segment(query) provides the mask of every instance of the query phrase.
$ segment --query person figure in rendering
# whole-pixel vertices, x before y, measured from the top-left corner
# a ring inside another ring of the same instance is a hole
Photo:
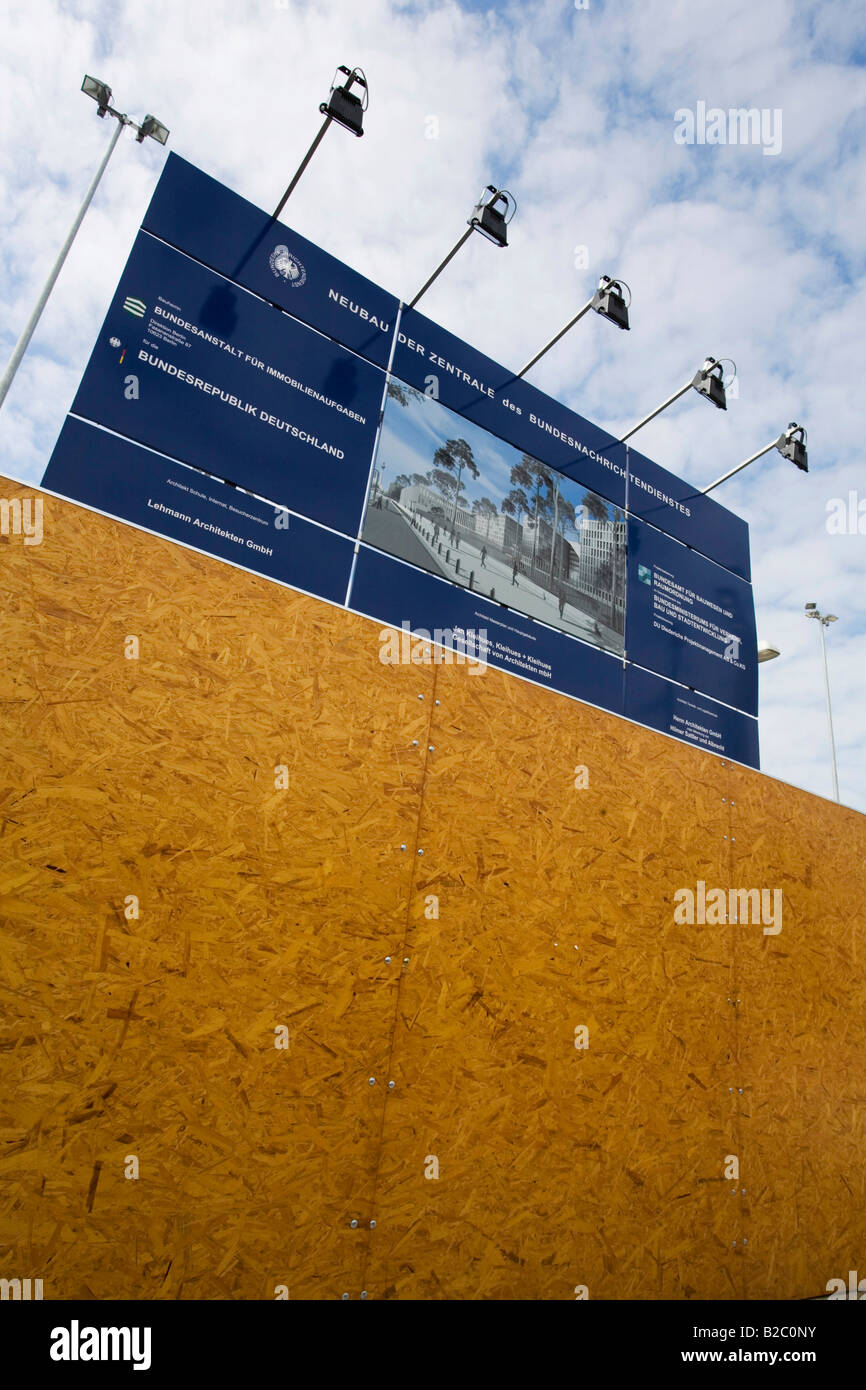
[[[558,605],[560,618],[563,618],[565,603],[565,595],[564,586],[561,581],[557,587]]]
[[[481,568],[486,567],[486,561],[487,551],[486,546],[482,546],[481,553]]]
[[[512,585],[518,587],[519,558],[516,553],[514,554],[512,568]]]

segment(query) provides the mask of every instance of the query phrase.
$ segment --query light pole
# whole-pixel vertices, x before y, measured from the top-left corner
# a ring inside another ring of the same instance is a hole
[[[112,91],[100,80],[85,76],[81,89],[98,102],[98,114],[102,117],[109,113],[119,123],[85,195],[76,217],[63,244],[27,323],[20,336],[0,381],[0,407],[4,401],[77,233],[116,146],[124,126],[134,126],[139,144],[147,135],[164,145],[169,135],[167,128],[149,114],[140,126],[111,106]]]
[[[822,615],[818,609],[816,603],[806,603],[805,608],[808,617],[818,620],[820,625],[821,641],[825,683],[828,725],[830,743],[834,798],[838,803],[839,795],[836,756],[832,717],[829,679],[824,629],[829,623],[837,621],[837,616],[832,614]]]
[[[726,411],[727,406],[722,361],[730,359],[718,359],[707,357],[698,372],[659,406],[640,421],[620,438],[623,443],[692,388],[709,400],[717,407]]]

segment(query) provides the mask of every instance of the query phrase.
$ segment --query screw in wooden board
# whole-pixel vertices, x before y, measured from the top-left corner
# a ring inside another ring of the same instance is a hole
[[[389,955],[384,958],[385,959],[385,963],[389,963],[390,964],[392,959]]]
[[[406,957],[407,958],[403,958],[403,962],[404,966],[409,964],[410,958]]]
[[[343,1301],[347,1300],[351,1297],[350,1296],[348,1292],[344,1292],[342,1295],[342,1299]]]
[[[405,851],[407,847],[406,844],[402,844],[401,843],[400,848],[401,851]]]
[[[419,745],[419,740],[415,739],[413,741],[413,746],[418,747]]]
[[[441,702],[439,699],[436,699],[434,703],[435,703],[436,706],[440,706]]]
[[[371,1087],[375,1084],[375,1077],[370,1077],[368,1083]]]
[[[350,1220],[350,1229],[357,1229],[358,1225],[357,1219]]]
[[[376,1225],[377,1224],[375,1219],[374,1219],[369,1222],[370,1229],[375,1229]]]
[[[388,1084],[389,1089],[393,1090],[395,1087],[395,1082],[391,1079]]]
[[[368,1296],[367,1292],[365,1289],[363,1292],[362,1290],[360,1296],[362,1300],[366,1300]]]
[[[424,850],[419,848],[417,852],[419,856],[423,856],[424,852]]]

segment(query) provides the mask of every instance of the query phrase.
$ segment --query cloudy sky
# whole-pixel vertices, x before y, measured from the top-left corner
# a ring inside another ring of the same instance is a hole
[[[519,202],[507,251],[474,236],[424,301],[425,313],[497,360],[517,368],[591,295],[599,273],[622,275],[633,290],[632,331],[625,335],[591,314],[532,371],[534,383],[618,436],[689,378],[708,354],[736,360],[739,392],[724,415],[690,392],[635,440],[643,453],[702,487],[797,421],[809,429],[810,473],[805,476],[773,452],[715,494],[749,521],[759,635],[781,648],[782,658],[761,668],[761,760],[767,773],[828,797],[831,785],[818,625],[803,616],[806,600],[840,616],[828,632],[841,800],[866,810],[866,731],[864,727],[866,514],[860,330],[866,307],[866,11],[861,0],[731,0],[723,5],[695,5],[692,0],[577,0],[442,3],[438,0],[181,0],[157,6],[122,0],[0,0],[1,358],[7,358],[112,130],[79,89],[85,71],[110,83],[119,108],[138,118],[152,112],[171,128],[171,147],[262,207],[273,209],[314,134],[336,64],[364,68],[372,95],[363,140],[334,127],[294,195],[283,220],[398,295],[410,298],[459,233],[478,192],[488,181],[510,188]],[[125,132],[0,417],[0,471],[22,481],[39,481],[166,154],[161,148]],[[676,112],[753,107],[766,112],[766,144],[678,143]],[[827,532],[828,504],[862,501],[864,534]]]

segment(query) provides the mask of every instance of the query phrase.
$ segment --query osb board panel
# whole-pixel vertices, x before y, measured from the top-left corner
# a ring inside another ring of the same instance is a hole
[[[742,1002],[737,1019],[738,1084],[743,1086],[741,1172],[748,1199],[746,1287],[748,1297],[803,1297],[824,1294],[831,1277],[847,1281],[849,1269],[863,1270],[866,1233],[866,863],[863,816],[743,769],[734,769],[731,784],[733,851],[732,879],[735,886],[780,892],[781,931],[772,931],[777,922],[745,924],[736,929],[737,979]]]
[[[431,672],[381,666],[373,624],[52,498],[45,498],[45,541],[31,548],[13,536],[0,543],[0,735],[6,750],[0,795],[0,1004],[0,1138],[0,1257],[2,1272],[44,1278],[46,1297],[271,1298],[281,1282],[293,1297],[358,1295],[367,1232],[349,1230],[350,1218],[366,1219],[372,1198],[411,868],[399,842],[418,816],[426,709],[418,697],[433,684]],[[141,641],[138,660],[123,657],[129,634]],[[138,1181],[123,1176],[128,1154],[141,1164]],[[288,1027],[288,1050],[275,1049],[275,1027]],[[288,789],[275,789],[276,766],[288,768]],[[139,918],[125,916],[128,895],[140,900]],[[4,495],[33,494],[9,483]]]
[[[397,1088],[389,1098],[376,1202],[378,1222],[365,1281],[376,1297],[571,1298],[582,1284],[593,1298],[735,1297],[742,1293],[741,1264],[732,1244],[738,1224],[723,1172],[734,1112],[731,1059],[735,1013],[729,1001],[734,955],[731,933],[673,923],[675,889],[726,880],[729,818],[722,762],[492,670],[472,677],[458,667],[439,668],[419,840],[424,852],[413,888],[409,971],[401,983],[393,1066]],[[575,1049],[575,1027],[589,1027],[589,1049]],[[589,787],[575,788],[576,767],[587,768]]]
[[[686,1298],[817,1292],[862,1242],[862,1182],[852,1178],[854,1146],[862,1146],[862,930],[845,916],[862,894],[863,818],[495,671],[380,665],[375,625],[48,497],[43,546],[0,540],[0,723],[7,753],[0,795],[0,1078],[0,1261],[3,1273],[45,1278],[48,1297],[270,1297],[280,1282],[296,1297],[570,1297],[584,1283],[593,1297]],[[758,885],[784,872],[786,919],[780,938],[672,921],[677,887]],[[804,1018],[822,1046],[782,1049]],[[739,1191],[722,1178],[726,1153],[743,1162]],[[807,1247],[819,1240],[832,1252],[821,1274]],[[289,1027],[289,1052],[275,1051],[273,1028]],[[125,636],[140,638],[139,661],[123,659]],[[128,1153],[142,1164],[138,1182],[122,1177]],[[573,1048],[577,1025],[589,1026],[590,1048]],[[427,1155],[438,1156],[440,1179],[424,1179]],[[124,917],[127,895],[140,898],[140,918]],[[288,790],[273,786],[278,764],[289,768]],[[440,898],[439,920],[424,915],[430,893]],[[789,955],[788,923],[802,928]],[[590,786],[573,786],[581,764]]]

